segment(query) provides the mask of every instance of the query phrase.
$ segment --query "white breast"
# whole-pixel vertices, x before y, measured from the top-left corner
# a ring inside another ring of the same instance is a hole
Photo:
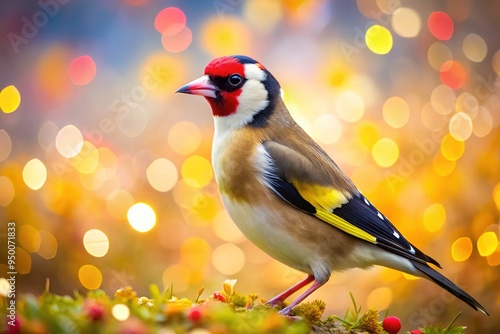
[[[287,223],[282,221],[283,218],[279,216],[279,213],[273,211],[267,207],[258,207],[252,206],[245,202],[235,201],[222,194],[222,200],[227,211],[234,222],[245,236],[249,240],[269,255],[281,262],[287,265],[303,272],[312,273],[310,260],[316,256],[312,250],[302,246],[300,240],[296,240],[293,236],[287,234],[280,225]]]

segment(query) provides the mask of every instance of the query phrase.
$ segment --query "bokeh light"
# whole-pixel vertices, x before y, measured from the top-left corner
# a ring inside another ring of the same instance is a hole
[[[186,271],[187,281],[188,284],[200,284],[206,275],[212,252],[211,246],[204,239],[197,237],[188,237],[182,244],[180,248],[180,264],[183,265]]]
[[[130,225],[138,232],[145,232],[149,231],[153,228],[156,223],[156,215],[153,209],[149,205],[145,203],[140,202],[136,203],[130,207],[127,213],[127,217]]]
[[[161,34],[165,34],[169,36],[172,36],[178,33],[185,27],[186,21],[186,16],[182,10],[176,7],[168,7],[161,10],[156,16],[154,22],[155,29]]]
[[[494,188],[493,193],[493,199],[496,205],[498,211],[500,211],[500,181],[499,184],[498,182]]]
[[[169,29],[167,27],[166,31],[162,35],[161,42],[165,50],[169,52],[176,53],[182,52],[188,48],[192,41],[192,33],[190,29],[185,25],[179,32],[174,35],[170,35]]]
[[[242,233],[231,219],[228,214],[226,210],[222,210],[217,213],[214,219],[213,226],[214,233],[222,240],[230,242],[240,242],[244,240],[243,234]]]
[[[54,122],[50,121],[45,121],[40,127],[38,133],[38,142],[43,151],[47,151],[51,150],[55,145],[55,139],[59,130],[59,128]]]
[[[23,169],[23,179],[26,185],[33,190],[37,190],[41,188],[44,184],[47,178],[47,170],[43,162],[36,158],[27,162]]]
[[[82,149],[84,141],[83,140],[83,135],[77,127],[73,125],[67,125],[59,130],[55,139],[55,144],[56,148],[61,155],[66,158],[71,158],[76,156]]]
[[[395,10],[392,14],[391,23],[392,27],[397,34],[403,37],[410,38],[416,37],[419,33],[421,29],[421,20],[420,16],[416,10],[410,8],[404,7],[400,7]]]
[[[76,58],[70,63],[69,68],[69,75],[72,81],[76,85],[87,85],[93,80],[96,75],[96,65],[94,61],[91,56],[87,55],[83,55]]]
[[[479,106],[477,109],[477,114],[473,121],[473,132],[475,136],[480,137],[484,137],[490,134],[493,129],[493,117],[491,113],[488,109],[483,106]]]
[[[17,273],[22,275],[27,274],[31,271],[32,267],[32,259],[29,253],[21,247],[16,247],[16,269]]]
[[[146,171],[147,177],[150,184],[153,188],[161,192],[166,192],[170,190],[174,187],[177,182],[178,178],[178,174],[176,166],[169,160],[165,158],[158,158],[152,162]]]
[[[365,110],[364,102],[360,95],[353,91],[347,90],[339,94],[337,98],[335,103],[336,111],[340,119],[352,123],[359,121],[363,115]]]
[[[81,266],[78,272],[78,277],[82,285],[87,289],[92,290],[96,290],[101,286],[102,282],[102,275],[100,270],[96,267],[92,265],[88,264]]]
[[[424,228],[428,231],[432,233],[436,232],[442,229],[446,221],[446,211],[444,207],[441,203],[434,203],[426,208],[423,214],[423,222]]]
[[[18,90],[13,84],[4,88],[0,92],[0,108],[5,114],[11,113],[18,109],[21,102],[21,96]]]
[[[477,248],[480,255],[484,257],[488,256],[492,254],[497,250],[499,243],[497,233],[490,231],[484,233],[478,238],[477,243]]]
[[[52,233],[47,231],[41,230],[36,232],[33,239],[34,241],[34,248],[37,249],[36,253],[46,260],[53,259],[57,254],[58,244],[57,240]]]
[[[128,306],[124,304],[116,304],[115,306],[114,304],[111,310],[111,313],[114,318],[119,321],[124,321],[128,319],[130,315],[130,310]]]
[[[0,277],[0,295],[7,297],[9,293],[11,284],[9,282],[6,278],[2,277],[1,279]]]
[[[409,107],[406,101],[400,97],[394,96],[386,100],[383,106],[382,110],[384,119],[391,127],[396,128],[400,128],[404,126],[408,121],[410,116],[410,112]]]
[[[467,58],[475,62],[479,62],[483,61],[487,54],[488,49],[486,43],[483,38],[476,34],[470,33],[464,38],[463,45],[463,51]]]
[[[333,144],[337,142],[341,138],[342,132],[342,125],[339,120],[335,115],[329,114],[321,114],[315,121],[313,125],[313,134],[315,139],[324,144]]]
[[[0,151],[0,162],[6,160],[9,156],[11,154],[12,146],[12,141],[9,135],[6,130],[2,129],[0,129],[0,147],[2,148]]]
[[[193,155],[186,159],[182,165],[181,169],[181,173],[182,177],[186,183],[192,187],[197,188],[202,188],[208,185],[212,181],[213,177],[212,165],[211,165],[210,161],[203,157],[198,155]]]
[[[21,226],[19,230],[19,239],[18,239],[20,244],[26,251],[30,253],[34,253],[38,251],[40,246],[41,241],[39,240],[40,236],[39,231],[31,225],[26,224]]]
[[[461,262],[465,261],[471,256],[473,248],[472,240],[468,237],[460,237],[454,241],[451,247],[451,253],[453,260],[457,262]]]
[[[452,136],[450,134],[446,134],[441,142],[441,152],[445,158],[451,161],[458,160],[463,154],[465,149],[465,145],[463,141],[457,140]]]
[[[99,151],[92,143],[88,141],[84,141],[80,150],[77,155],[76,155],[70,159],[70,163],[75,169],[81,173],[86,174],[90,174],[94,172],[97,168],[99,164]]]
[[[71,97],[72,87],[74,87],[68,75],[68,66],[72,59],[71,58],[70,51],[61,44],[56,44],[43,50],[36,64],[35,73],[35,82],[39,89],[39,93],[43,98],[43,100],[39,102],[43,105],[49,103],[60,103],[66,101]]]
[[[497,50],[493,56],[492,61],[492,66],[494,70],[497,75],[500,75],[500,50]]]
[[[366,304],[371,305],[377,309],[379,310],[383,310],[388,308],[392,302],[393,298],[393,291],[391,288],[387,287],[379,287],[370,292],[370,293],[367,298],[366,303]]]
[[[362,14],[368,18],[374,18],[374,17],[379,11],[379,2],[381,2],[382,1],[375,2],[377,1],[363,0],[356,0],[356,5],[361,14]],[[400,1],[394,1],[393,4],[397,5]]]
[[[168,136],[168,141],[169,145],[175,152],[183,155],[187,155],[191,154],[198,149],[201,143],[202,138],[202,134],[198,126],[192,122],[184,121],[180,121],[182,122],[175,123],[169,131]],[[184,135],[189,132],[189,137]]]
[[[472,121],[469,115],[463,112],[458,112],[453,115],[450,120],[449,125],[449,131],[451,136],[456,139],[460,141],[465,141],[471,136],[473,128]]]
[[[456,61],[451,60],[444,62],[440,70],[440,76],[442,83],[453,89],[457,89],[461,88],[464,84],[467,78],[467,72],[463,65]]]
[[[446,115],[454,111],[455,107],[456,99],[457,99],[454,90],[447,86],[443,85],[437,85],[433,90],[431,94],[431,104],[433,109],[439,114]]]
[[[101,257],[105,256],[109,249],[109,239],[105,233],[98,229],[92,229],[85,232],[83,239],[83,243],[86,251],[91,255],[95,257]]]
[[[244,2],[244,15],[247,20],[251,23],[254,28],[263,33],[271,32],[279,23],[283,15],[283,11],[282,4],[277,1],[253,0]]]
[[[7,176],[1,174],[0,179],[0,189],[3,189],[0,193],[0,206],[6,207],[13,201],[15,194],[15,190],[14,186],[12,182]]]
[[[225,275],[233,275],[240,271],[243,267],[245,263],[245,255],[243,251],[237,245],[230,243],[225,243],[216,248],[213,253],[212,257],[212,261],[215,268],[220,272]]]
[[[454,26],[453,22],[451,18],[447,13],[443,12],[435,11],[437,12],[433,12],[429,15],[428,22],[428,26],[429,30],[434,37],[440,40],[449,40],[452,35],[454,30]]]
[[[380,25],[376,24],[367,29],[365,36],[365,42],[368,48],[373,52],[381,55],[386,54],[392,49],[393,43],[393,39],[390,31],[386,28]]]
[[[243,22],[226,14],[223,21],[216,17],[211,18],[205,21],[201,29],[201,44],[205,50],[214,56],[237,54],[248,54],[250,50],[249,47],[252,43],[250,30]]]
[[[373,158],[378,165],[382,167],[389,167],[393,165],[397,160],[399,156],[399,150],[398,146],[392,139],[388,138],[382,138],[376,142],[372,150],[372,154]]]
[[[453,60],[453,56],[451,51],[448,46],[440,42],[435,42],[428,48],[427,53],[428,61],[432,68],[438,71],[441,70],[443,64],[448,61]]]
[[[473,119],[476,118],[478,112],[479,106],[479,102],[477,98],[472,94],[468,92],[462,92],[457,98],[455,104],[455,109],[456,113],[463,113]]]
[[[444,177],[450,175],[455,169],[456,165],[456,161],[454,160],[450,160],[446,158],[441,154],[437,154],[433,159],[432,163],[433,169],[437,174]]]

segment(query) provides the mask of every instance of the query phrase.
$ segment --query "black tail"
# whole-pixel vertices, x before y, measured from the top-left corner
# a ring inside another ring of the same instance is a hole
[[[427,265],[412,260],[414,267],[426,275],[431,280],[466,303],[476,310],[480,311],[487,315],[489,315],[487,311],[472,297],[448,279]]]

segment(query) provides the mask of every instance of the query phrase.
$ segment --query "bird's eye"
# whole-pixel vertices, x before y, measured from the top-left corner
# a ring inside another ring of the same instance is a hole
[[[241,83],[243,79],[241,75],[237,74],[233,74],[228,77],[228,83],[232,86],[237,86]]]

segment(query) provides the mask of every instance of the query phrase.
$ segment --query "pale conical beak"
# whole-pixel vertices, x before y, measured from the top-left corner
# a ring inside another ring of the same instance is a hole
[[[209,77],[206,75],[194,80],[187,84],[179,88],[175,93],[183,93],[187,94],[200,95],[205,97],[216,98],[219,90],[217,87],[210,83]]]

